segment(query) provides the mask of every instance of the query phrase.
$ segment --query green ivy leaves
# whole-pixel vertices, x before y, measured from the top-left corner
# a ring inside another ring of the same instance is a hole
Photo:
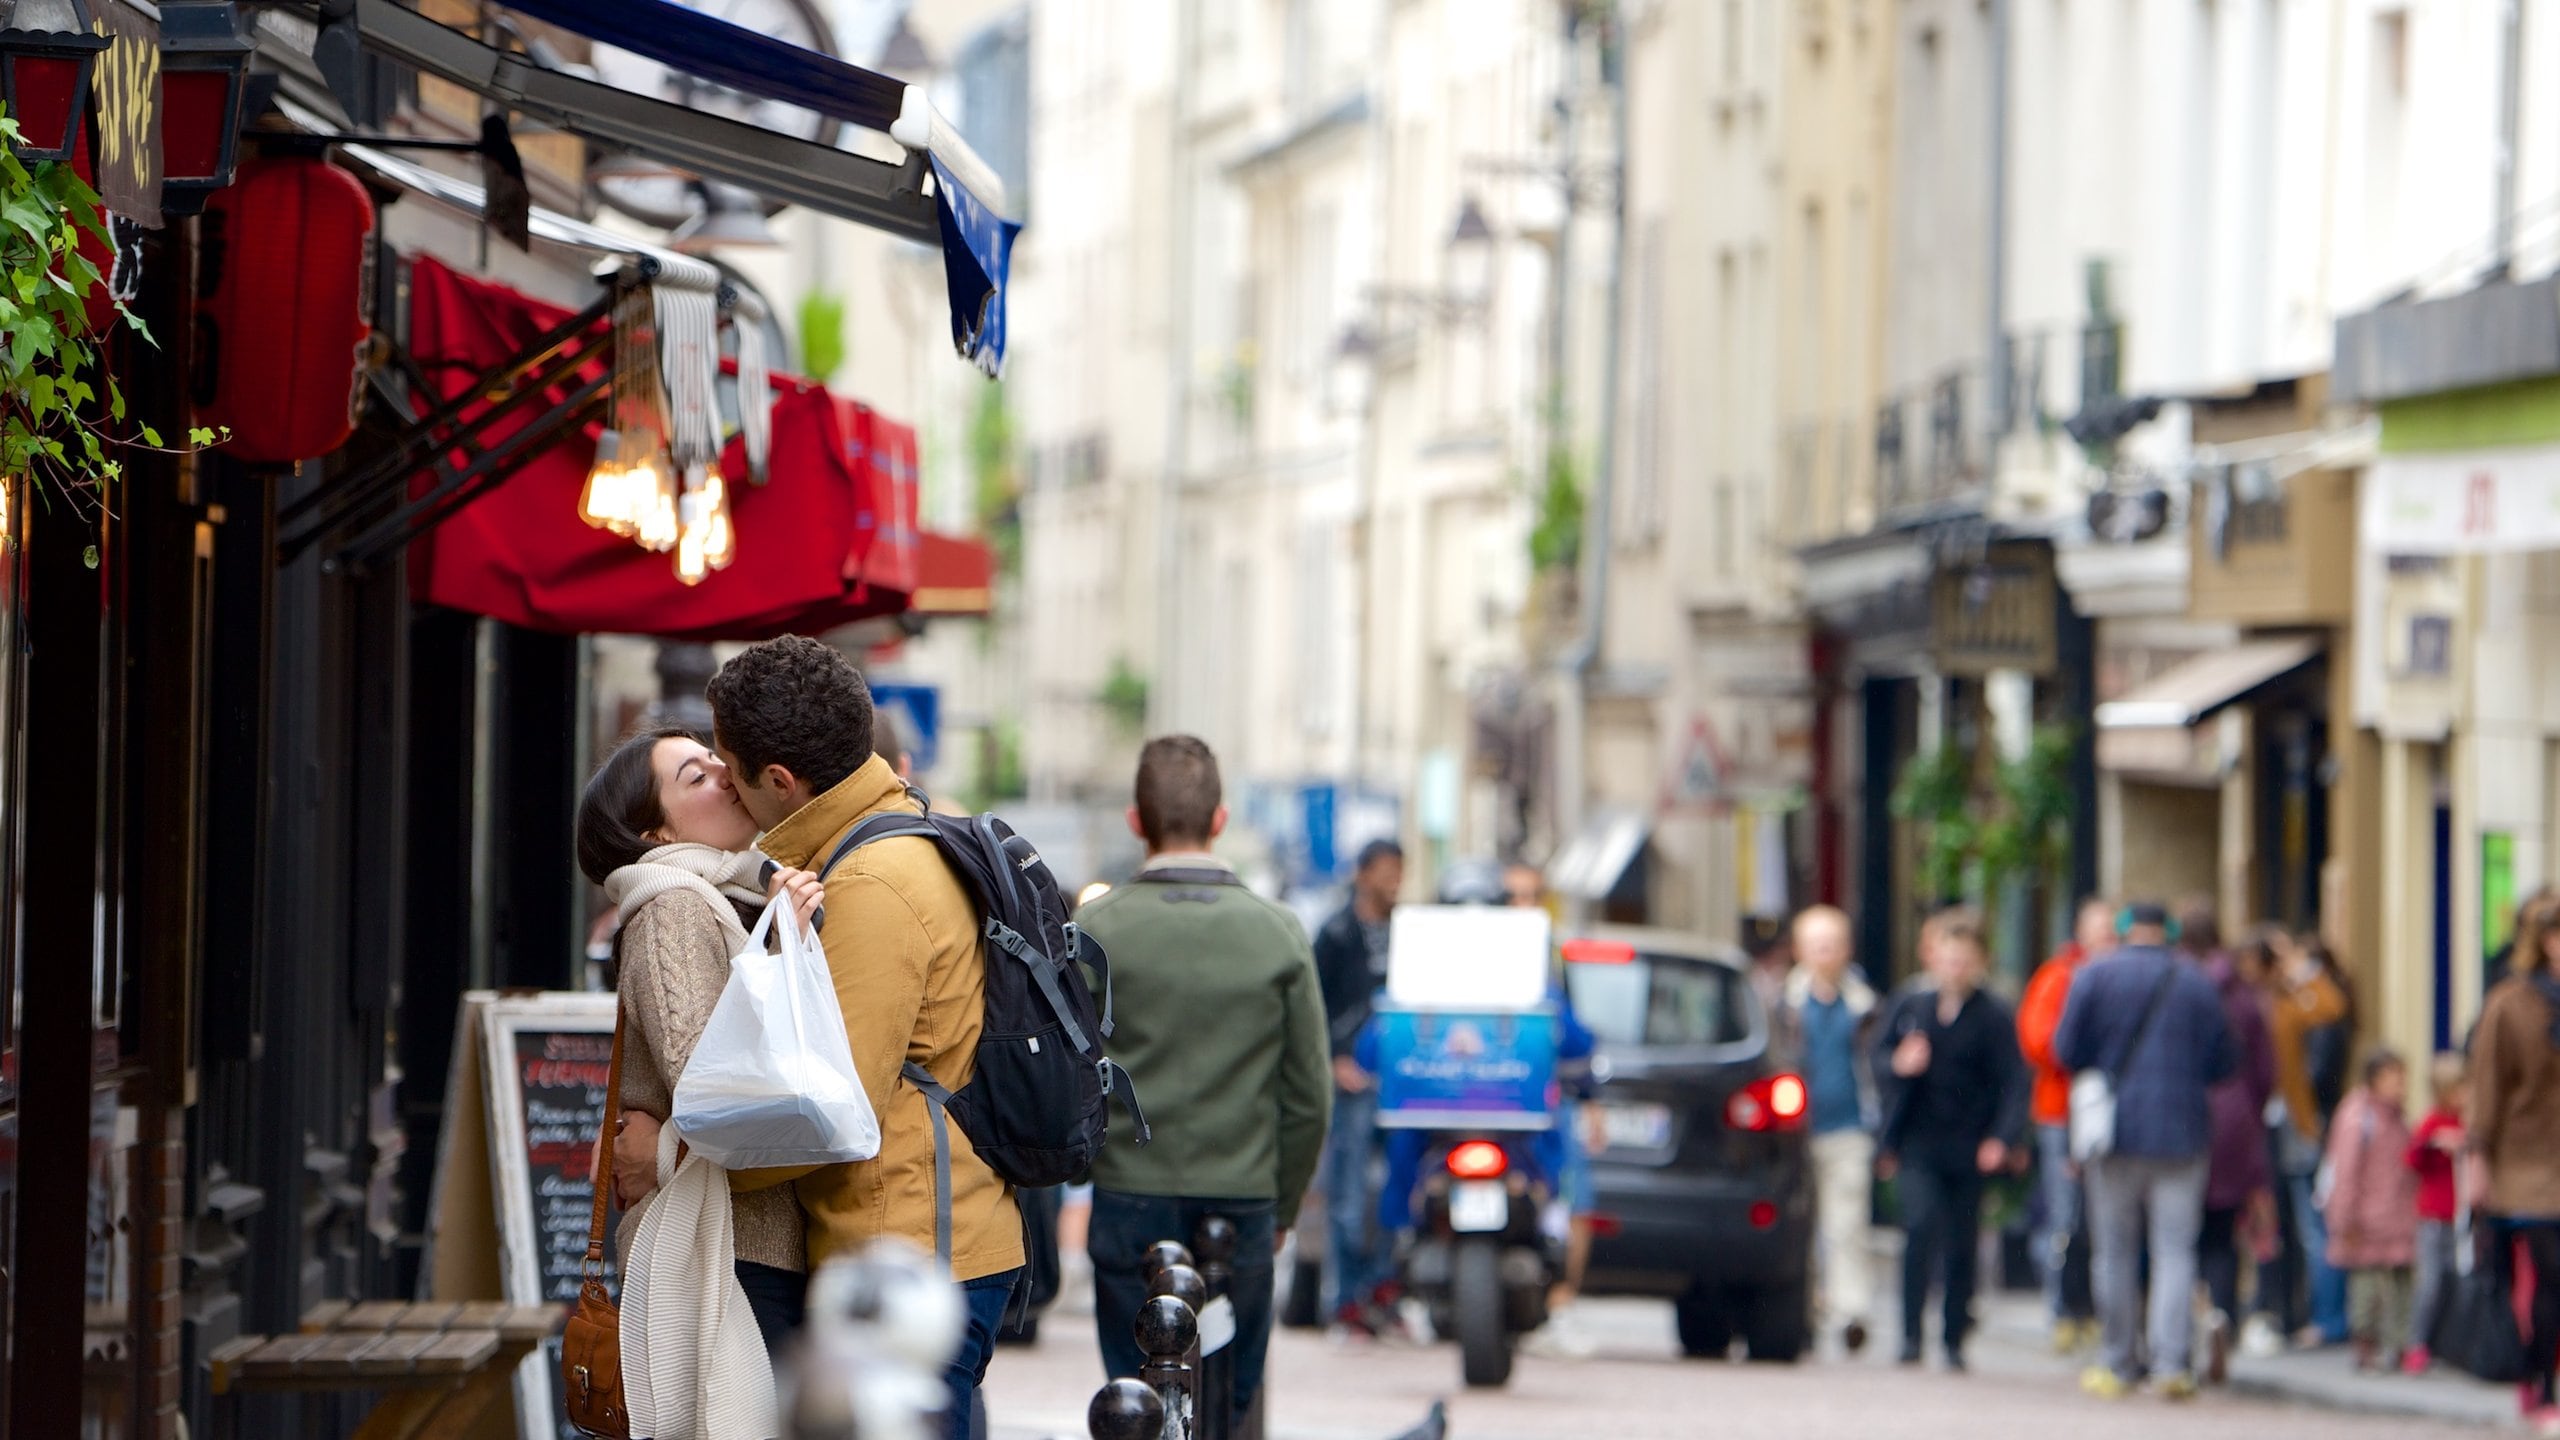
[[[105,276],[80,248],[86,238],[110,249],[113,244],[96,192],[65,163],[25,166],[7,145],[19,135],[17,124],[0,112],[0,471],[0,475],[25,477],[34,499],[64,499],[84,518],[93,519],[111,506],[109,489],[124,473],[109,447],[133,444],[102,429],[127,422],[127,400],[106,368],[98,336],[91,328],[88,301]],[[204,448],[228,436],[218,426],[189,428],[189,448]],[[146,326],[118,299],[113,308],[120,321],[146,342],[155,344]],[[167,449],[153,426],[136,425],[140,445]],[[100,382],[106,387],[105,420],[98,418]],[[100,562],[94,544],[83,555],[93,569]]]

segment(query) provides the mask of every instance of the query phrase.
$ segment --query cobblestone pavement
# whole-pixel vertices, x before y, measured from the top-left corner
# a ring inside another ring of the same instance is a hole
[[[2148,1396],[2102,1404],[2077,1393],[2075,1365],[1993,1333],[1977,1342],[1969,1376],[1892,1365],[1890,1323],[1863,1360],[1830,1355],[1793,1367],[1687,1362],[1678,1358],[1667,1304],[1603,1300],[1582,1308],[1600,1354],[1585,1362],[1522,1358],[1508,1389],[1467,1393],[1459,1383],[1455,1350],[1382,1343],[1349,1348],[1305,1332],[1279,1331],[1273,1350],[1272,1440],[1389,1440],[1420,1419],[1436,1397],[1449,1399],[1451,1440],[1554,1440],[1558,1437],[1601,1437],[1605,1440],[1829,1440],[2005,1440],[2013,1435],[2078,1440],[2448,1440],[2497,1433],[2463,1426],[2306,1408],[2222,1392],[2177,1407]],[[1052,1314],[1036,1348],[1000,1350],[989,1376],[988,1396],[996,1440],[1082,1440],[1084,1406],[1101,1379],[1089,1317]]]

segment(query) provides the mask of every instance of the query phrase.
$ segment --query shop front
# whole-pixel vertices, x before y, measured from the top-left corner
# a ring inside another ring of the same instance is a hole
[[[2352,697],[2355,719],[2377,753],[2377,1038],[2415,1054],[2460,1042],[2497,977],[2517,902],[2560,877],[2553,841],[2560,718],[2560,671],[2550,658],[2560,643],[2560,472],[2560,277],[2524,283],[2494,281],[2458,295],[2388,306],[2339,321],[2339,393],[2373,408],[2380,421],[2378,449],[2359,489]]]
[[[113,333],[103,358],[135,425],[205,443],[131,445],[106,502],[78,508],[13,476],[0,493],[0,804],[7,920],[0,933],[0,1432],[33,1436],[217,1434],[208,1359],[236,1336],[291,1333],[318,1303],[418,1297],[458,1002],[464,990],[577,986],[590,916],[568,843],[576,787],[591,762],[594,632],[727,640],[985,606],[984,548],[916,530],[913,431],[781,372],[752,295],[705,261],[585,220],[591,160],[635,153],[939,247],[953,285],[955,347],[985,368],[1002,358],[1003,192],[909,87],[655,1],[494,8],[357,4],[309,16],[177,2],[85,8],[111,36],[89,104],[68,107],[116,224],[102,271],[151,334]],[[575,58],[592,42],[668,50],[762,91],[784,86],[894,138],[901,160],[876,160],[620,91],[529,61],[528,36]],[[321,1385],[224,1401],[235,1434],[346,1434],[372,1397]],[[205,54],[230,56],[229,109],[182,147],[174,126]],[[127,96],[154,84],[162,136],[125,124]],[[135,198],[134,177],[157,173],[157,208]]]
[[[1963,880],[1943,894],[1929,880],[1928,817],[1897,812],[1896,794],[1914,762],[1940,756],[1963,770],[1970,804],[1983,803],[2003,761],[2025,756],[2038,735],[2089,711],[2090,626],[2059,581],[2054,547],[2046,540],[1975,520],[1873,535],[1806,553],[1806,606],[1816,619],[1811,787],[1814,897],[1844,906],[1854,918],[1859,949],[1879,975],[1910,971],[1919,925],[1931,908],[1960,899],[1999,906],[1998,960],[2020,983],[2073,896],[2092,887],[2097,856],[2088,737],[2075,735],[2060,781],[2074,797],[2061,866],[2009,893],[1988,897]]]

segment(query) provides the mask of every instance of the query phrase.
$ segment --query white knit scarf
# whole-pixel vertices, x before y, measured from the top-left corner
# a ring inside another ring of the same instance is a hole
[[[648,902],[672,891],[691,890],[705,900],[736,952],[747,944],[747,929],[739,922],[732,899],[761,908],[767,898],[759,880],[767,857],[754,849],[731,853],[706,844],[678,843],[660,846],[608,875],[602,888],[618,909],[618,923],[626,924]]]
[[[736,1271],[728,1173],[694,1153],[675,1166],[677,1132],[671,1124],[659,1132],[659,1175],[674,1171],[643,1215],[626,1255],[620,1321],[624,1392],[632,1434],[658,1440],[771,1440],[780,1433],[776,1388],[771,1365]]]

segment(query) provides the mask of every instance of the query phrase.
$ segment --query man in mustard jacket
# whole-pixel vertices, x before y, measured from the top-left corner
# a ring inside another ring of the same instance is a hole
[[[970,1083],[982,1027],[985,969],[976,907],[931,840],[899,836],[863,846],[825,875],[823,941],[859,1076],[881,1122],[881,1150],[873,1160],[817,1168],[743,1172],[732,1182],[742,1190],[797,1180],[811,1268],[887,1234],[935,1249],[937,1209],[933,1128],[925,1095],[900,1078],[905,1063],[919,1064],[953,1093]],[[873,708],[863,677],[840,652],[807,637],[787,636],[748,649],[725,664],[708,686],[717,749],[745,806],[764,832],[759,848],[782,866],[805,870],[822,865],[859,821],[885,811],[918,808],[889,764],[875,756]],[[953,1402],[947,1434],[964,1440],[1001,1317],[1025,1258],[1022,1221],[1012,1191],[977,1155],[958,1126],[950,1126],[951,1273],[965,1294],[968,1329],[948,1373]]]

